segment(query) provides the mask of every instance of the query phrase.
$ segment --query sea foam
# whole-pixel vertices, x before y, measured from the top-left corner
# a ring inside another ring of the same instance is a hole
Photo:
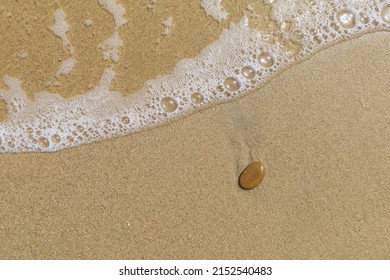
[[[370,32],[383,31],[390,31],[390,2],[382,0],[365,1],[361,0],[341,1],[334,0],[320,1],[277,0],[272,3],[271,16],[277,23],[279,29],[271,33],[263,33],[259,30],[250,28],[250,18],[244,16],[238,23],[232,23],[229,28],[223,31],[218,40],[207,47],[195,58],[181,60],[170,74],[146,82],[143,88],[137,93],[126,96],[111,90],[111,84],[116,74],[112,66],[104,70],[99,83],[90,91],[76,97],[65,99],[59,95],[45,92],[37,93],[34,100],[29,99],[23,90],[20,81],[11,77],[3,78],[9,90],[0,91],[0,96],[8,105],[8,119],[0,124],[0,152],[51,152],[92,142],[111,138],[154,127],[211,106],[235,99],[264,84],[288,67],[309,57],[320,50],[345,40],[357,37]],[[113,15],[115,23],[113,30],[113,44],[105,42],[109,52],[104,48],[103,55],[112,59],[113,63],[119,60],[119,48],[123,42],[119,38],[118,28],[123,28],[127,22],[124,8],[115,1],[99,0],[99,3]],[[69,43],[66,37],[67,28],[63,27],[51,29],[65,42]],[[56,14],[57,22],[63,22],[64,14]],[[65,73],[73,66],[69,63],[61,73]]]

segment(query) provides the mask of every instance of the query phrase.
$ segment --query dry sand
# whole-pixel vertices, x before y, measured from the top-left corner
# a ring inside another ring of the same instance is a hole
[[[0,154],[0,259],[273,259],[390,259],[390,60],[390,33],[376,33],[337,45],[288,70],[264,87],[237,101],[215,107],[162,127],[124,137],[50,154]],[[261,186],[251,191],[240,190],[236,182],[243,167],[255,160],[262,160],[266,167],[266,176]]]

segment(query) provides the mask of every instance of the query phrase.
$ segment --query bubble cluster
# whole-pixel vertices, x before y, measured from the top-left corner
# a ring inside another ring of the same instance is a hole
[[[8,89],[0,89],[0,97],[7,105],[8,118],[0,123],[0,152],[50,152],[111,138],[154,127],[208,107],[235,99],[264,84],[288,67],[306,59],[322,49],[340,42],[372,32],[381,31],[390,31],[390,2],[383,0],[355,0],[347,1],[329,0],[317,1],[278,0],[265,2],[272,6],[270,17],[278,25],[274,32],[266,33],[250,27],[250,18],[244,17],[237,23],[232,23],[229,28],[222,32],[219,39],[207,47],[196,57],[180,61],[170,74],[148,81],[139,92],[126,96],[110,89],[116,74],[111,66],[103,72],[99,83],[89,91],[75,98],[65,99],[58,95],[44,92],[35,94],[35,100],[29,99],[23,90],[20,81],[11,77],[5,77],[4,81]],[[115,22],[114,35],[118,28],[127,23],[124,9],[114,0],[99,0],[99,4],[113,15]],[[115,63],[119,57],[117,50],[124,43],[114,36],[114,40],[108,40],[103,53]],[[57,35],[66,41],[65,30],[56,29]],[[58,14],[59,20],[64,18],[65,14]]]

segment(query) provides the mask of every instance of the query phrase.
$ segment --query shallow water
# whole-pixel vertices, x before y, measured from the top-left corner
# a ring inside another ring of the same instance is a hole
[[[70,8],[65,2],[59,7],[44,8],[45,13],[51,14],[52,20],[40,20],[43,29],[46,24],[46,34],[35,35],[39,30],[31,29],[30,17],[16,22],[20,24],[13,27],[19,32],[40,38],[36,43],[45,39],[46,45],[37,46],[41,55],[52,55],[51,60],[60,62],[49,66],[39,65],[40,58],[22,49],[14,55],[20,63],[27,61],[27,69],[34,63],[50,73],[41,76],[41,89],[32,96],[24,87],[23,80],[6,72],[15,62],[5,60],[4,65],[11,65],[0,73],[4,77],[5,89],[1,89],[0,95],[7,105],[7,119],[0,124],[0,152],[50,152],[127,134],[160,125],[212,106],[242,97],[254,88],[260,87],[292,65],[307,59],[322,49],[371,32],[390,31],[390,2],[381,0],[373,1],[314,1],[284,0],[257,2],[239,1],[224,6],[224,1],[200,1],[199,5],[181,4],[183,11],[195,15],[186,22],[177,21],[173,11],[176,6],[171,3],[167,12],[155,16],[158,10],[167,11],[166,7],[157,1],[150,1],[143,11],[155,20],[157,33],[147,32],[150,24],[131,19],[135,12],[119,1],[99,0],[91,13],[86,12],[76,21],[68,17]],[[192,22],[196,18],[203,18],[207,32],[199,34],[193,31],[199,38],[199,45],[196,40],[185,44],[190,51],[177,55],[179,59],[170,59],[177,64],[167,76],[158,66],[152,63],[143,68],[129,64],[136,55],[141,56],[173,45],[182,44],[181,32],[188,30],[188,26],[199,26],[201,22]],[[74,79],[74,72],[82,85],[78,90],[83,94],[57,94],[56,89],[73,88],[65,81]],[[112,23],[110,28],[96,28],[88,38],[95,43],[87,46],[77,44],[89,35],[85,29],[98,27],[108,15]],[[139,32],[148,42],[142,52],[135,47],[131,53],[127,48],[135,45],[131,34]],[[11,24],[14,16],[10,7],[3,5],[1,21]],[[9,44],[1,45],[2,49],[15,44],[12,40],[16,37],[8,34]],[[131,78],[135,81],[131,87],[122,81]],[[91,69],[91,78],[85,69]],[[87,60],[79,59],[82,53]],[[56,52],[49,52],[55,45]],[[221,28],[231,25],[220,33]]]

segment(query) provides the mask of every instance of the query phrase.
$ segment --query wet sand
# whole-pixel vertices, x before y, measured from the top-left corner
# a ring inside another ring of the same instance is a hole
[[[0,259],[300,259],[388,259],[390,255],[390,128],[390,67],[388,57],[390,50],[389,33],[377,33],[337,45],[288,70],[264,87],[237,101],[215,107],[162,127],[124,137],[50,154],[0,154]],[[251,191],[240,190],[237,183],[238,176],[246,164],[259,159],[266,165],[266,175],[262,185]]]

